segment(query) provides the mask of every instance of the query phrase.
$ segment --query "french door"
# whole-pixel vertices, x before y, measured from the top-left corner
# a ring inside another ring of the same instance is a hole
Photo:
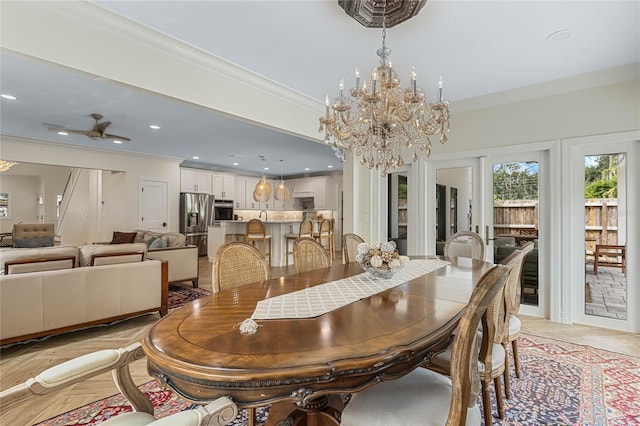
[[[478,233],[485,242],[485,260],[489,262],[499,262],[509,250],[513,250],[526,241],[535,241],[536,247],[527,264],[527,272],[522,284],[523,299],[520,312],[527,315],[549,317],[549,270],[550,248],[548,243],[550,232],[549,160],[548,143],[536,150],[528,152],[514,150],[510,153],[499,153],[465,158],[439,159],[427,162],[426,213],[426,223],[430,224],[426,230],[426,254],[432,254],[441,252],[443,241],[455,230],[468,230]],[[499,192],[506,186],[514,190]]]
[[[499,263],[516,249],[529,242],[534,242],[534,249],[525,257],[521,277],[521,305],[520,312],[526,315],[549,317],[549,251],[550,221],[549,213],[548,150],[489,155],[484,160],[484,195],[483,202],[485,225],[482,235],[487,243],[486,249],[495,263]]]
[[[568,159],[566,168],[563,172],[563,209],[567,214],[563,222],[565,246],[572,248],[562,253],[564,292],[565,310],[569,311],[572,322],[622,330],[639,331],[640,323],[636,307],[640,298],[638,288],[636,247],[639,230],[639,222],[636,213],[640,204],[638,186],[640,175],[636,166],[640,152],[639,134],[631,132],[620,134],[594,136],[569,140],[564,145],[563,157]],[[624,271],[620,264],[624,258]]]

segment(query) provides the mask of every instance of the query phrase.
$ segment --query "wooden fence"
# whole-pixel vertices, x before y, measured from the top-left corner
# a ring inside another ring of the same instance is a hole
[[[585,199],[585,210],[584,217],[586,250],[594,252],[596,244],[618,245],[618,207],[616,198],[607,198],[605,199]],[[507,200],[494,202],[494,235],[525,235],[533,233],[537,234],[538,224],[538,200]]]
[[[494,235],[524,235],[537,234],[538,222],[538,200],[504,200],[502,201],[494,201]]]

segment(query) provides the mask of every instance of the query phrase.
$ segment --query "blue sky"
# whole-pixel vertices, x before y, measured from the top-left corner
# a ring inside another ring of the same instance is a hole
[[[585,156],[585,167],[588,167],[596,165],[598,160],[600,157],[599,155],[596,155],[592,156]]]
[[[533,174],[538,173],[538,166],[539,166],[537,162],[533,162],[529,163],[525,162],[520,162],[518,163],[514,163],[519,165],[520,169],[523,170],[529,169],[529,171]],[[493,169],[494,173],[497,169],[502,163],[498,163],[500,164],[494,164]],[[505,163],[508,164],[513,164],[511,163]]]

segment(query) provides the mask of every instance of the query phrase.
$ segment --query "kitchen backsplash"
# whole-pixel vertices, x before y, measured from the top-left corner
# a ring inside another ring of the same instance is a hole
[[[289,221],[294,222],[300,222],[304,219],[319,220],[326,218],[332,218],[336,217],[333,211],[329,210],[307,211],[301,211],[293,210],[289,211],[275,210],[267,210],[267,221],[285,222]],[[238,216],[238,220],[242,220],[246,221],[251,219],[255,219],[259,218],[263,220],[265,220],[264,212],[261,218],[260,217],[260,211],[256,210],[235,210],[234,214]]]

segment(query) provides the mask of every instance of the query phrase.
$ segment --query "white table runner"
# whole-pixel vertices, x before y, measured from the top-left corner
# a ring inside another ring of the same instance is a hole
[[[359,300],[397,286],[418,277],[446,266],[451,262],[435,259],[419,259],[410,261],[390,279],[375,278],[366,272],[352,277],[346,278],[260,301],[250,319],[256,320],[261,319],[276,319],[309,318],[318,316]]]

